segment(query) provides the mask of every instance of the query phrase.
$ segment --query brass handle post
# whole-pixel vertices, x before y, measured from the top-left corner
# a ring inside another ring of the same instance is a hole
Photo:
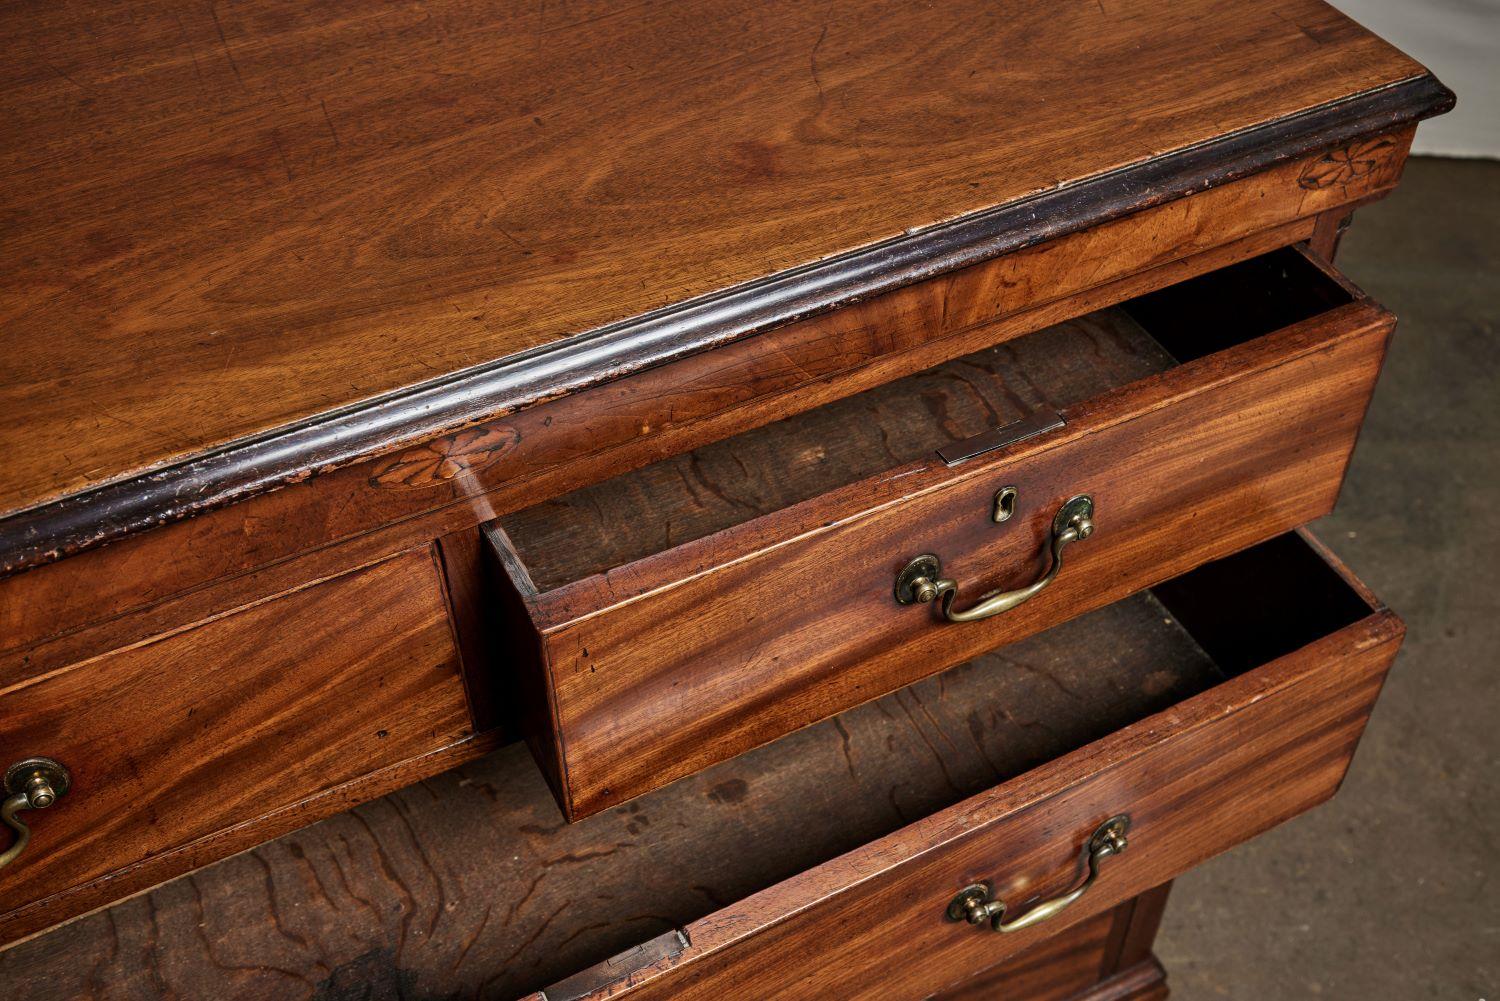
[[[4,852],[0,852],[0,869],[12,863],[28,846],[31,836],[30,827],[17,816],[22,811],[30,809],[44,809],[51,806],[58,798],[66,794],[71,784],[71,777],[63,765],[49,758],[38,757],[25,759],[11,765],[6,771],[4,779],[5,800],[0,807],[0,818],[15,834],[13,842]]]
[[[1094,504],[1090,495],[1078,495],[1063,503],[1054,516],[1049,549],[1051,565],[1040,578],[1023,588],[992,593],[981,597],[974,606],[960,611],[953,608],[959,586],[954,580],[941,578],[941,563],[935,555],[927,554],[913,560],[898,574],[895,593],[900,604],[926,603],[939,598],[941,614],[950,622],[970,622],[990,617],[1015,608],[1039,594],[1053,582],[1062,568],[1064,549],[1074,542],[1086,539],[1094,532]]]
[[[1009,922],[1004,922],[1007,906],[1003,900],[992,896],[992,889],[988,883],[977,883],[964,888],[948,905],[946,913],[947,920],[979,926],[987,925],[997,933],[1014,933],[1051,919],[1081,898],[1096,882],[1103,859],[1125,852],[1128,843],[1126,835],[1131,823],[1127,815],[1119,815],[1108,820],[1096,830],[1084,847],[1087,875],[1078,886],[1064,894],[1038,904],[1021,916]]]

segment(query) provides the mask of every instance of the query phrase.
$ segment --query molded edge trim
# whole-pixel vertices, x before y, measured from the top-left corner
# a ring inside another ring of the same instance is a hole
[[[1449,111],[1455,96],[1431,74],[1422,74],[1057,188],[639,316],[236,441],[172,464],[110,482],[0,518],[0,577],[227,505],[387,452],[808,318],[1250,175],[1283,161]]]

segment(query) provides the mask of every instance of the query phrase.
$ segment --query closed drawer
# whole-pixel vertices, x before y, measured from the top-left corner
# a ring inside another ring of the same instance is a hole
[[[1248,549],[990,657],[995,702],[968,711],[971,740],[931,740],[925,762],[934,790],[963,783],[970,761],[992,755],[987,727],[1027,721],[1044,732],[1026,739],[1073,748],[991,788],[742,898],[531,995],[531,1001],[757,998],[919,999],[984,971],[1325,800],[1339,785],[1402,637],[1402,624],[1306,536],[1293,533]],[[597,885],[597,874],[558,872],[534,909],[539,955],[551,959],[570,926],[547,928],[556,901],[591,929],[623,929],[704,883],[722,883],[763,856],[796,855],[845,823],[843,789],[880,772],[898,814],[922,785],[879,740],[866,743],[865,710],[855,710],[821,739],[778,759],[774,744],[738,786],[718,774],[708,799],[668,790],[575,827],[566,858],[583,860],[590,842],[631,844],[623,829],[654,828],[693,839],[697,862],[645,867],[670,855],[658,845],[632,845],[636,886]],[[1023,924],[1064,893],[1087,888],[1044,920],[1006,933],[951,917],[950,906],[967,887],[1008,904],[1002,920]],[[955,677],[952,690],[883,700],[922,732],[942,734],[947,713],[964,713],[965,679]],[[1112,817],[1129,822],[1124,843],[1112,854],[1098,853],[1095,878],[1087,879],[1090,838]],[[1046,678],[1063,694],[1018,705],[1011,696],[1032,677]],[[848,825],[863,825],[885,805],[876,794],[848,806]],[[734,823],[715,819],[731,792],[742,804]],[[537,960],[523,950],[510,955],[518,970]],[[891,722],[885,741],[896,748],[901,723]],[[1117,726],[1088,739],[1106,720]]]
[[[530,684],[529,740],[569,819],[583,817],[969,658],[1320,516],[1331,510],[1382,360],[1393,319],[1319,262],[1290,248],[1016,340],[501,518],[486,527],[519,676]],[[1021,588],[1051,567],[1063,503],[1080,494],[1091,498],[1093,535],[1065,547],[1062,571],[1031,600],[981,621],[951,623],[938,614],[944,600],[902,606],[897,581],[918,556],[937,556],[941,577],[955,581],[950,608],[965,613],[990,591]]]
[[[300,801],[381,767],[442,747],[469,732],[469,718],[440,579],[430,551],[414,550],[21,683],[0,692],[0,745],[5,763],[34,756],[52,757],[71,772],[71,790],[50,807],[21,814],[34,832],[25,852],[0,872],[0,940],[14,938],[137,888],[124,875],[176,853],[181,862],[159,871],[158,880],[200,864],[194,850],[235,825],[293,808]]]

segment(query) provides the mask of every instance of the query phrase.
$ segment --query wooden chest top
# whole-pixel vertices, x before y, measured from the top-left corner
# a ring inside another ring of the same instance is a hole
[[[1318,0],[1156,3],[1134,0],[1056,4],[845,0],[828,5],[696,2],[668,5],[470,3],[286,5],[259,0],[231,5],[81,3],[10,8],[0,16],[8,53],[0,83],[3,377],[0,381],[0,532],[10,546],[36,544],[11,567],[48,556],[70,498],[105,496],[73,519],[164,519],[261,490],[408,440],[548,398],[1228,179],[1329,142],[1330,134],[1429,115],[1451,97],[1415,63]]]

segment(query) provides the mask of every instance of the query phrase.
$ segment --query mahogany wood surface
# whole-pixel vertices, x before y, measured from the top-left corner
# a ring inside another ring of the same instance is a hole
[[[619,490],[620,504],[600,519],[608,531],[660,541],[679,512],[690,527],[701,507],[720,507],[729,517],[756,513],[748,498],[768,479],[806,476],[827,491],[812,499],[552,590],[533,584],[509,534],[509,517],[487,530],[497,557],[540,635],[544,660],[532,663],[519,646],[510,656],[514,671],[545,670],[550,708],[531,714],[551,729],[535,746],[558,757],[559,799],[570,817],[581,817],[1004,643],[1330,511],[1376,378],[1392,322],[1380,308],[1361,300],[1314,309],[1310,318],[1182,364],[1064,410],[1068,427],[950,468],[932,456],[843,486],[839,436],[826,433],[827,459],[805,464],[727,442],[704,451],[727,452],[727,462],[695,464],[696,453],[668,464],[688,485],[677,504],[635,506],[637,473]],[[1040,574],[1051,518],[1062,500],[1084,491],[1096,498],[1096,533],[1068,551],[1068,566],[1044,595],[1000,617],[959,625],[937,621],[930,606],[898,607],[891,595],[897,573],[914,556],[936,552],[960,587],[959,608],[991,589],[1019,586]],[[1171,318],[1176,301],[1221,301],[1224,317],[1199,322],[1199,309],[1160,322],[1176,351],[1211,350],[1256,331],[1257,305],[1297,301],[1302,282],[1327,285],[1321,271],[1290,251],[1288,256],[1245,264],[1249,281],[1287,273],[1282,285],[1234,293],[1238,275],[1205,278],[1141,303]],[[1002,527],[990,522],[994,493],[1005,484],[1019,488],[1019,513]],[[951,411],[975,383],[1000,379],[994,366],[973,364]],[[996,399],[1024,381],[1012,371],[984,394]],[[1047,379],[1018,392],[1046,400]],[[566,530],[538,549],[565,544]],[[595,507],[581,503],[573,512],[592,517]],[[583,549],[598,540],[580,531]]]
[[[1076,927],[1045,941],[1033,949],[997,966],[964,985],[959,985],[933,996],[932,1001],[994,1001],[998,999],[1018,999],[1022,1001],[1159,1001],[1169,996],[1165,972],[1155,957],[1079,988],[1089,970],[1086,954],[1067,950]]]
[[[548,591],[637,561],[901,466],[932,458],[937,449],[1011,423],[1038,411],[1060,411],[1174,366],[1173,357],[1120,306],[1064,322],[827,405],[583,488],[498,519],[537,590]]]
[[[72,790],[51,807],[28,815],[35,834],[23,856],[0,871],[0,941],[14,938],[132,888],[128,873],[252,819],[273,814],[320,792],[459,741],[472,732],[444,597],[432,552],[425,549],[407,553],[82,663],[0,689],[5,764],[34,754],[56,758],[72,771]]]
[[[1144,596],[968,664],[580,824],[565,825],[524,749],[515,746],[0,953],[0,997],[151,996],[151,990],[192,998],[339,996],[334,986],[402,984],[412,995],[510,997],[552,983],[617,952],[698,918],[1196,694],[1223,676],[1183,631],[1168,624],[1159,605]],[[1118,943],[1097,942],[1095,980]]]
[[[806,409],[1153,288],[1310,237],[1317,209],[1389,190],[1400,174],[1410,130],[1385,145],[1370,170],[1343,184],[1304,189],[1298,181],[1317,161],[1301,161],[818,318],[527,410],[505,421],[475,427],[473,441],[502,447],[429,444],[308,481],[22,574],[0,578],[0,649],[16,647],[342,541],[346,550],[364,548],[355,540],[385,526],[395,548],[415,545],[580,485]],[[322,565],[366,558],[327,553]],[[97,532],[109,529],[108,519],[90,523]]]
[[[1097,916],[1089,918],[1000,963],[933,995],[932,1001],[990,1001],[1000,997],[1036,1001],[1138,1001],[1166,997],[1165,974],[1149,950],[1172,884],[1166,883]]]
[[[1050,894],[1072,879],[1078,838],[1122,802],[1136,820],[1132,844],[1056,928],[1081,923],[1332,792],[1400,627],[1294,537],[1246,553],[1205,583],[1188,576],[1178,590],[1208,592],[1242,613],[1234,622],[1185,618],[1140,595],[1006,648],[581,823],[561,824],[546,788],[519,745],[371,803],[0,953],[0,997],[339,998],[368,991],[424,996],[505,997],[552,982],[635,943],[684,927],[693,945],[679,957],[680,973],[732,953],[771,976],[717,996],[775,997],[798,963],[845,970],[868,990],[872,961],[896,998],[935,992],[1050,937],[1050,931],[1002,937],[941,920],[945,900],[969,879],[990,878],[1017,900]],[[1130,924],[1102,946],[1112,969],[1142,962],[1160,905],[1159,892],[1136,902]],[[1273,660],[1227,681],[1203,646],[1230,646],[1248,634],[1266,634]],[[1294,574],[1260,606],[1244,601],[1261,575]],[[762,953],[763,938],[785,923],[800,928],[795,943]],[[804,927],[841,905],[857,908],[820,932]],[[648,992],[681,982],[648,970]],[[878,956],[865,945],[888,930]]]
[[[1168,883],[1135,898],[1132,903],[1129,923],[1121,930],[1122,934],[1118,938],[1118,950],[1112,958],[1116,969],[1127,969],[1149,961],[1153,959],[1152,949],[1166,906],[1172,884]]]
[[[1318,0],[1177,4],[1168,18],[1143,0],[1044,8],[951,0],[934,6],[855,0],[823,8],[726,0],[557,12],[463,0],[391,12],[347,3],[288,9],[261,0],[224,11],[82,3],[5,17],[13,55],[0,82],[7,251],[0,309],[9,349],[0,405],[27,420],[0,422],[8,469],[0,509],[12,513],[127,479],[127,488],[6,527],[6,540],[33,561],[303,477],[408,438],[431,435],[1127,213],[1445,109],[1452,97],[1415,63]],[[737,299],[699,302],[733,288]]]
[[[545,676],[515,666],[606,650],[638,631],[666,664],[706,652],[665,647],[626,615],[681,615],[694,573],[720,584],[734,546],[763,574],[786,503],[800,519],[802,570],[822,559],[815,538],[870,513],[859,488],[878,483],[884,502],[923,504],[970,596],[994,565],[1023,569],[1043,514],[1029,509],[1000,548],[935,513],[937,479],[897,446],[885,466],[845,456],[843,480],[803,496],[757,497],[759,519],[705,507],[691,533],[595,558],[629,570],[552,589],[546,638],[532,635],[533,595],[495,596],[503,575],[474,526],[564,493],[960,358],[1088,311],[1300,240],[1330,256],[1351,210],[1395,186],[1417,119],[1447,109],[1453,96],[1418,66],[1317,0],[1221,6],[1195,0],[1164,19],[1141,0],[1033,11],[955,0],[927,6],[844,0],[826,8],[694,0],[678,6],[550,9],[444,0],[418,8],[136,5],[81,2],[0,18],[13,54],[0,76],[0,457],[0,745],[85,761],[71,797],[34,817],[38,837],[20,865],[0,873],[0,945],[495,748],[520,716],[549,783],[580,816],[1060,619],[1064,612],[1033,608],[1011,628],[917,642],[832,691],[812,674],[726,701],[744,716],[707,741],[697,707],[662,700],[697,759],[654,760],[620,740],[625,773],[656,769],[645,783],[577,773]],[[511,958],[547,954],[562,975],[642,936],[615,920],[642,898],[602,893],[594,925],[569,901],[544,915],[520,912],[580,890],[551,874],[589,869],[608,887],[626,836],[517,871],[516,843],[558,849],[553,824],[499,823],[496,852],[429,854],[408,798],[384,827],[360,813],[371,859],[251,853],[260,882],[227,883],[224,934],[210,933],[196,875],[197,924],[175,903],[183,947],[157,919],[174,885],[74,925],[110,933],[60,951],[75,964],[62,972],[0,954],[0,996],[12,969],[62,995],[256,995],[410,994],[417,976],[493,994],[514,968],[460,971],[504,900]],[[1164,540],[1200,526],[1180,516],[1106,548],[1126,568],[1085,600],[1054,596],[1070,615],[1327,509],[1390,321],[1356,292],[1335,325],[1300,324],[1250,364],[1323,390],[1325,428],[1305,442],[1301,478],[1279,461],[1211,502],[1156,484],[1168,504],[1226,526],[1163,557]],[[629,962],[684,963],[693,990],[748,991],[741,940],[790,960],[770,976],[790,995],[828,975],[774,946],[766,925],[718,949],[758,919],[693,885],[697,908],[649,916],[668,932]],[[1195,391],[1162,374],[1135,395],[1057,395],[1121,497],[1136,488],[1130,467],[1107,468],[1113,422],[1135,405],[1186,450]],[[1162,996],[1161,973],[1149,956],[1151,895],[1126,903],[1115,889],[1094,1001]],[[464,933],[458,954],[402,951],[465,913],[441,860],[468,853],[513,882]],[[802,874],[747,859],[734,899],[823,884],[830,856],[889,834],[891,819],[804,846],[822,853]],[[1024,770],[972,730],[967,734],[992,772],[978,787],[954,781],[944,758],[926,813]],[[1244,374],[1187,361],[1250,414],[1300,405],[1271,382],[1258,412]],[[1212,641],[1229,627],[1182,594],[1174,606],[1220,664],[1265,671]],[[924,995],[1005,960],[974,953],[901,982]],[[1014,450],[1030,495],[1062,488],[1041,447]],[[922,709],[948,744],[963,740],[942,676]],[[1013,969],[1059,991],[1081,949]],[[875,992],[870,942],[855,940],[845,993]],[[953,435],[1015,404],[970,402],[942,416]],[[793,907],[819,944],[858,916]],[[1393,650],[1400,628],[1367,597],[1358,617]],[[292,922],[279,904],[288,879],[319,889]],[[1338,750],[1277,806],[1310,802]],[[672,996],[678,974],[647,966],[643,996]],[[433,879],[435,905],[398,868],[415,857]],[[1128,701],[1093,716],[1105,728],[1150,710]],[[1021,821],[1028,865],[1054,853]],[[372,902],[393,883],[398,931]],[[765,674],[786,654],[762,645],[748,654]],[[708,832],[733,854],[738,816]],[[639,803],[610,812],[634,836]],[[854,796],[851,736],[836,725]],[[661,570],[672,595],[641,600]],[[804,835],[783,804],[784,843]],[[865,538],[864,566],[892,541]]]
[[[1372,607],[1296,536],[1284,537],[1215,565],[1208,581],[1191,574],[1172,582],[1171,615],[1185,599],[1194,635],[1206,648],[1235,650],[1251,639],[1268,651],[1295,648],[1192,699],[858,850],[689,925],[683,932],[692,945],[633,970],[615,969],[612,981],[587,996],[691,1001],[748,992],[758,997],[920,998],[932,990],[933,972],[972,954],[974,940],[932,914],[959,886],[990,877],[1003,900],[1044,898],[1078,879],[1078,847],[1103,819],[1125,810],[1133,817],[1130,847],[1084,897],[1045,930],[1039,926],[999,938],[975,931],[996,960],[1165,880],[1331,796],[1342,778],[1402,636],[1403,626],[1388,610]],[[1121,986],[1117,997],[1162,996],[1158,973]],[[1249,587],[1232,599],[1243,578],[1261,584],[1272,577],[1282,588],[1269,595]],[[837,963],[817,947],[837,942]]]
[[[1128,918],[1133,905],[1129,901],[1112,910],[1092,917],[1016,956],[932,996],[932,1001],[988,1001],[1000,995],[1032,1001],[1069,1001],[1098,983],[1107,960],[1110,941],[1117,925]]]
[[[493,505],[513,504],[538,486],[535,476],[524,476],[420,520],[401,521],[289,561],[276,554],[315,544],[324,523],[316,517],[303,521],[297,506],[267,507],[265,503],[296,495],[297,488],[0,582],[0,644],[62,629],[61,636],[0,656],[0,686],[11,685],[135,644],[379,558],[447,531],[445,558],[467,549],[462,529],[493,513]],[[812,339],[765,344],[760,352],[698,383],[736,399],[733,380],[791,347],[792,395],[733,409],[719,419],[689,429],[705,437],[737,422],[764,422],[776,409],[811,405],[804,400],[838,395],[916,364],[1023,331],[1091,303],[1100,305],[1297,237],[1283,227],[1113,282],[1038,310],[1024,311],[991,328],[972,327],[945,341],[922,342],[904,357],[877,354],[893,333],[931,322],[936,333],[970,322],[965,304],[986,299],[1002,311],[1007,291],[1024,286],[1016,261],[1008,258],[963,274],[989,276],[970,286],[950,279],[936,298],[920,287],[840,314],[851,325],[804,325]],[[34,928],[223,856],[368,797],[479,755],[500,738],[493,733],[422,753],[262,814],[247,813],[241,823],[176,851],[161,853],[86,890],[69,890],[49,912],[25,923]],[[1233,218],[1256,218],[1254,208],[1278,202],[1278,184],[1263,176],[1144,213],[1187,242],[1164,249],[1165,257],[1214,240],[1223,223],[1215,213],[1234,208]],[[870,337],[875,360],[830,381],[795,382],[814,373],[823,338],[831,345],[853,333]],[[1107,252],[1117,241],[1106,229],[1070,239],[1068,256],[1034,255],[1037,261],[1077,261],[1107,276],[1118,272]],[[477,719],[486,727],[502,720],[510,703],[485,665],[465,670]],[[634,464],[669,440],[647,435],[623,449],[582,456],[567,475],[588,476],[604,462]],[[459,630],[471,636],[478,612],[471,577],[448,567]],[[1398,156],[1351,184],[1368,181],[1372,190],[1385,190],[1399,172]],[[253,575],[231,574],[211,587],[192,587],[196,579],[267,559],[270,565]],[[334,517],[364,510],[358,496],[347,495],[327,509]],[[687,398],[680,393],[661,402],[679,411]],[[465,666],[482,643],[464,642]],[[1305,191],[1311,206],[1330,188]],[[78,630],[78,620],[102,620],[98,626]],[[1051,276],[1083,274],[1066,266]],[[135,611],[119,616],[120,604],[135,605]],[[324,478],[304,486],[310,490],[330,481]],[[893,313],[885,303],[905,303]]]
[[[1073,1001],[1164,1001],[1170,994],[1166,980],[1166,974],[1160,963],[1153,957],[1115,975],[1077,996]]]

